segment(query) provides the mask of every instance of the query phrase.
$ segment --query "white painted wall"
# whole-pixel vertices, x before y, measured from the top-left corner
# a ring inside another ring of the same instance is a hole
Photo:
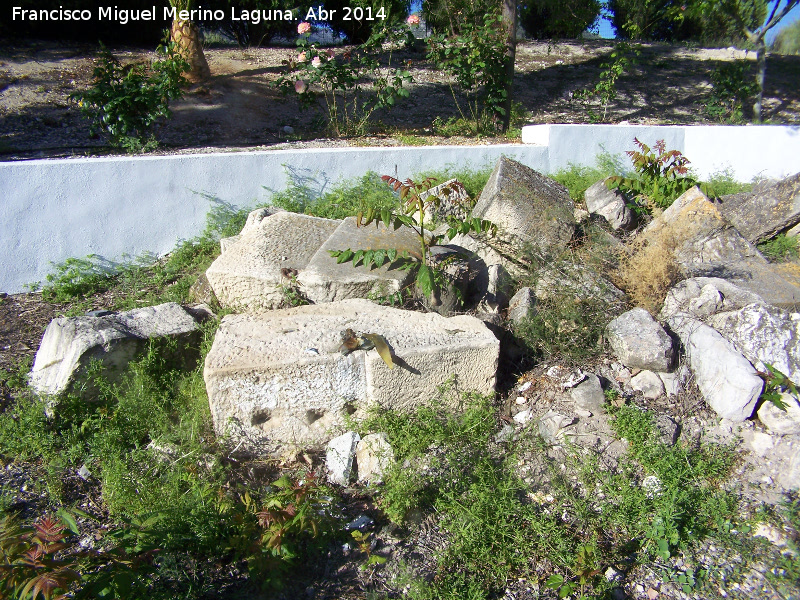
[[[300,177],[310,177],[323,189],[341,180],[360,176],[369,171],[406,177],[448,166],[479,168],[493,163],[504,154],[546,174],[573,164],[593,166],[599,152],[619,155],[632,148],[634,136],[649,144],[664,138],[668,147],[684,152],[700,178],[729,167],[739,180],[750,181],[754,176],[781,177],[800,171],[800,126],[704,126],[536,125],[523,128],[523,145],[310,149],[146,157],[89,158],[0,162],[0,291],[13,293],[25,290],[26,284],[44,280],[55,262],[96,254],[112,262],[149,253],[161,255],[173,249],[178,241],[196,236],[205,226],[205,216],[216,201],[240,208],[269,200],[269,190],[285,189],[288,172]]]

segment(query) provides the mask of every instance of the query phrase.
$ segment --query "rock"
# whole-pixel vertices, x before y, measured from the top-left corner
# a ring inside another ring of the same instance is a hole
[[[538,425],[539,433],[546,442],[550,444],[555,444],[562,440],[564,435],[562,430],[575,422],[575,418],[552,411],[550,411],[538,420]]]
[[[583,381],[570,389],[570,394],[577,408],[596,414],[603,412],[603,407],[605,400],[605,396],[599,379],[596,375],[589,373]]]
[[[30,378],[31,386],[40,394],[54,395],[69,391],[88,397],[93,389],[72,385],[84,374],[91,361],[98,360],[103,364],[103,374],[113,381],[123,373],[128,363],[145,349],[150,339],[169,337],[176,338],[185,344],[199,339],[200,331],[194,319],[177,303],[167,303],[159,305],[96,317],[86,316],[53,319],[47,327],[36,355]],[[198,355],[181,349],[174,358],[189,367]]]
[[[789,394],[782,394],[782,400],[786,406],[786,411],[782,410],[769,401],[764,401],[762,405],[757,412],[759,420],[765,425],[770,432],[779,435],[791,435],[800,434],[800,407],[797,400]]]
[[[590,267],[584,265],[565,263],[561,263],[556,266],[545,266],[537,271],[537,280],[535,288],[536,299],[541,300],[561,296],[569,296],[579,299],[585,299],[589,298],[598,299],[610,304],[616,304],[621,307],[625,296],[623,292],[606,279],[597,273]]]
[[[655,426],[659,434],[659,438],[660,442],[668,446],[674,445],[677,441],[679,434],[679,427],[668,415],[660,414],[655,417]]]
[[[664,372],[671,368],[674,352],[671,338],[644,308],[634,308],[611,321],[606,328],[607,339],[617,357],[624,366]]]
[[[220,239],[220,249],[222,254],[235,245],[241,237],[241,235],[258,228],[263,220],[268,217],[279,212],[286,212],[283,208],[269,206],[255,209],[248,214],[245,224],[238,235]]]
[[[437,388],[454,377],[459,389],[490,393],[494,388],[499,350],[499,341],[479,319],[465,315],[447,318],[434,313],[425,314],[376,305],[366,300],[354,299],[325,304],[304,306],[257,314],[226,315],[223,319],[206,360],[204,374],[215,429],[221,436],[230,430],[232,435],[247,439],[242,443],[259,451],[262,444],[323,444],[332,432],[342,432],[347,416],[374,405],[397,410],[413,410],[419,404],[437,396]],[[356,350],[346,355],[341,353],[342,335],[347,329],[382,335],[391,349],[394,367],[390,370],[375,350]]]
[[[384,476],[394,461],[394,453],[386,434],[381,432],[366,435],[359,441],[356,450],[356,460],[358,475],[358,481],[362,483],[373,484],[382,482]]]
[[[449,316],[462,308],[467,295],[471,272],[468,260],[456,250],[448,246],[432,246],[429,250],[431,261],[441,268],[451,283],[450,286],[434,290],[429,299],[417,285],[415,289],[418,298],[426,308],[444,316]]]
[[[493,264],[488,267],[487,272],[488,277],[487,288],[477,308],[478,312],[488,312],[497,313],[508,306],[509,302],[509,295],[511,287],[511,280],[504,267],[500,264]]]
[[[205,273],[201,273],[198,277],[197,281],[189,288],[189,297],[195,302],[201,303],[209,305],[217,303],[217,299]]]
[[[707,323],[713,327],[736,346],[749,361],[764,371],[764,364],[769,364],[787,376],[794,382],[800,383],[800,314],[787,312],[776,307],[763,304],[753,304],[736,311],[715,314],[707,319]]]
[[[785,534],[781,530],[770,524],[761,522],[757,525],[753,533],[753,537],[762,537],[768,540],[770,543],[779,548],[783,548],[788,546],[788,540]]]
[[[399,263],[387,263],[376,269],[373,264],[368,269],[361,263],[356,268],[350,260],[337,265],[337,259],[330,255],[328,251],[339,250],[394,249],[420,255],[420,240],[412,228],[403,226],[396,230],[381,224],[358,227],[355,216],[344,219],[310,259],[307,266],[300,272],[297,278],[307,298],[316,304],[352,298],[366,298],[372,295],[387,296],[396,293],[411,282],[411,272],[399,269]]]
[[[746,239],[755,244],[768,239],[779,233],[800,223],[800,172],[774,184],[749,192],[723,196],[717,205],[722,213]]]
[[[771,457],[776,460],[783,458],[783,464],[778,479],[779,483],[786,489],[791,491],[800,490],[800,440],[795,439],[793,444],[781,444],[782,447]],[[783,440],[790,439],[784,436]]]
[[[664,320],[680,312],[686,313],[699,319],[703,319],[718,312],[736,310],[751,304],[764,304],[763,299],[757,294],[747,290],[721,278],[707,277],[697,277],[684,280],[676,284],[667,294],[659,318]]]
[[[278,308],[284,302],[286,285],[291,281],[286,272],[296,272],[306,267],[313,256],[339,225],[339,221],[286,212],[280,212],[260,219],[248,217],[248,221],[237,241],[215,260],[205,273],[222,307],[251,310]],[[260,214],[255,210],[251,216]]]
[[[524,424],[533,418],[533,413],[529,410],[524,410],[517,413],[512,417],[514,421],[519,424]]]
[[[328,478],[332,483],[345,486],[349,483],[352,473],[353,462],[356,452],[357,445],[360,439],[359,433],[350,431],[330,440],[326,447],[326,466],[328,473]]]
[[[535,310],[536,297],[533,291],[530,287],[521,287],[514,295],[509,302],[508,317],[514,324],[518,324],[529,315],[531,311]]]
[[[662,382],[666,396],[679,396],[681,389],[681,381],[679,375],[676,373],[661,373],[657,373]]]
[[[584,199],[589,213],[602,216],[614,230],[631,230],[635,225],[635,216],[628,206],[624,194],[618,189],[612,190],[607,187],[607,179],[595,183],[585,191]]]
[[[646,492],[646,496],[651,499],[655,497],[660,496],[663,488],[661,480],[655,475],[651,475],[644,478],[641,485]]]
[[[472,216],[490,220],[498,227],[500,237],[515,246],[520,247],[530,244],[543,256],[561,253],[570,241],[575,230],[574,204],[563,186],[522,164],[502,156],[497,163],[472,212]]]
[[[435,196],[439,198],[438,202],[432,202],[425,207],[425,218],[429,223],[434,222],[440,223],[445,222],[448,217],[453,217],[464,221],[469,215],[469,209],[472,201],[461,183],[455,178],[446,181],[419,194],[421,201]],[[418,214],[414,213],[414,217],[418,222]]]
[[[641,392],[644,397],[648,399],[657,399],[665,394],[665,387],[660,377],[652,371],[647,370],[643,370],[630,379],[630,387],[635,391]]]
[[[715,329],[685,314],[681,313],[672,317],[667,321],[672,330],[679,336],[686,350],[686,355],[697,384],[705,400],[721,417],[738,422],[743,421],[751,416],[763,388],[763,382],[753,367],[741,353]]]
[[[696,186],[685,193],[646,227],[642,234],[644,243],[674,248],[675,258],[683,277],[716,277],[730,281],[739,286],[762,296],[766,302],[781,306],[790,306],[800,301],[800,274],[794,266],[770,265],[762,254],[724,218],[717,205],[710,201]]]

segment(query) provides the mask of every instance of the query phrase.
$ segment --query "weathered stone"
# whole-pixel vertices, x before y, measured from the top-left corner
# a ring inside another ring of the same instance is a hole
[[[463,186],[457,179],[453,178],[426,191],[419,194],[421,200],[426,201],[433,196],[438,196],[438,202],[430,202],[425,209],[425,218],[427,222],[444,222],[449,216],[462,220],[468,218],[471,200]],[[414,213],[414,217],[418,222],[418,215]]]
[[[602,216],[614,230],[629,230],[635,226],[635,218],[633,213],[627,205],[624,194],[618,189],[612,190],[606,185],[607,180],[601,180],[592,185],[585,191],[584,198],[587,209],[590,213]]]
[[[768,303],[783,306],[789,306],[800,301],[800,269],[794,266],[773,265],[724,218],[717,205],[710,201],[696,186],[685,193],[657,218],[646,227],[642,235],[648,244],[660,244],[675,248],[676,260],[684,277],[713,277],[728,280],[743,288],[758,294]]]
[[[596,415],[602,412],[605,399],[604,393],[599,379],[595,374],[588,373],[583,381],[570,389],[570,394],[577,408],[584,410]]]
[[[690,366],[695,376],[695,380],[706,402],[721,416],[732,421],[740,422],[751,416],[763,388],[763,382],[747,359],[727,340],[713,328],[685,314],[681,313],[672,317],[667,321],[670,327],[680,338],[686,350],[686,355]]]
[[[445,316],[449,316],[463,307],[465,298],[467,297],[471,271],[470,261],[456,249],[449,246],[433,246],[428,249],[432,264],[441,269],[445,274],[450,284],[433,290],[430,297],[426,296],[419,286],[415,287],[416,295],[426,309],[431,310]]]
[[[666,373],[662,372],[657,374],[662,382],[667,396],[678,396],[681,390],[681,382],[678,373]]]
[[[660,442],[666,445],[671,446],[675,444],[679,435],[679,427],[668,415],[660,414],[655,417],[655,426],[659,434],[659,438]]]
[[[221,253],[225,252],[236,244],[241,237],[241,235],[258,228],[261,222],[268,217],[279,212],[286,212],[281,208],[269,206],[270,207],[262,207],[254,210],[249,213],[244,226],[238,235],[220,239],[220,247]]]
[[[356,217],[345,218],[313,256],[297,278],[305,294],[312,302],[319,303],[355,298],[366,298],[370,296],[386,296],[396,293],[411,282],[412,272],[399,269],[399,263],[386,263],[377,269],[372,264],[369,269],[362,264],[355,266],[350,260],[337,265],[337,259],[331,256],[329,251],[394,249],[420,255],[420,241],[415,231],[409,227],[403,226],[396,230],[381,224],[358,227]]]
[[[434,313],[425,314],[376,305],[366,300],[353,299],[326,304],[305,306],[252,315],[229,315],[223,318],[206,361],[204,374],[215,430],[222,435],[230,428],[237,436],[240,430],[249,435],[247,445],[252,446],[251,438],[275,444],[322,444],[333,433],[342,431],[348,415],[375,405],[398,410],[412,410],[420,403],[437,396],[437,388],[454,377],[459,389],[490,393],[494,387],[500,343],[480,320],[466,315],[446,318]],[[375,350],[357,350],[345,355],[339,350],[346,329],[383,336],[391,349],[395,368],[390,369]]]
[[[386,434],[381,432],[366,435],[359,441],[356,450],[356,462],[359,482],[371,484],[380,483],[394,461],[394,453]]]
[[[771,365],[786,375],[793,381],[800,383],[800,314],[785,311],[773,306],[762,304],[753,304],[736,311],[718,313],[708,318],[707,323],[713,327],[736,346],[749,361],[763,370],[766,363]]]
[[[643,370],[631,378],[630,383],[630,387],[635,391],[641,392],[643,396],[648,399],[657,399],[665,394],[665,390],[664,385],[660,377],[652,371],[648,370]]]
[[[105,376],[113,380],[123,372],[127,364],[145,348],[149,339],[167,337],[178,338],[187,343],[199,336],[199,329],[194,319],[179,304],[167,303],[160,305],[94,317],[86,316],[53,319],[47,327],[35,359],[30,378],[31,385],[38,393],[54,395],[70,390],[85,395],[92,389],[73,385],[94,359],[102,362]],[[183,353],[187,360],[196,359],[196,354]]]
[[[763,299],[757,294],[742,288],[730,282],[720,278],[704,277],[685,279],[677,284],[668,292],[659,317],[664,320],[678,313],[686,313],[699,319],[703,319],[718,312],[736,310],[751,304],[764,303]]]
[[[611,321],[606,328],[607,340],[622,364],[629,367],[660,371],[668,371],[672,364],[674,351],[671,338],[646,310],[641,308],[634,308]]]
[[[326,447],[326,466],[328,473],[328,478],[332,483],[345,486],[349,483],[352,473],[352,469],[357,446],[360,439],[359,433],[350,431],[330,440]]]
[[[521,287],[511,299],[509,303],[508,317],[513,323],[518,324],[529,315],[531,311],[535,310],[536,297],[533,291],[530,287]]]
[[[574,204],[563,186],[522,164],[502,156],[498,161],[472,212],[472,216],[490,220],[498,226],[500,237],[517,246],[530,244],[545,256],[562,251],[570,241],[575,230]]]
[[[189,297],[196,302],[210,305],[218,301],[204,272],[198,276],[197,281],[189,288]]]
[[[285,296],[285,287],[290,280],[286,273],[293,273],[306,267],[311,258],[339,225],[339,221],[286,212],[278,212],[245,226],[237,241],[215,260],[205,273],[222,307],[253,310],[274,308],[281,305]]]
[[[738,230],[744,237],[754,244],[768,239],[776,234],[792,227],[800,222],[800,172],[771,185],[751,192],[723,196],[718,203],[720,211]]]
[[[501,264],[494,264],[487,267],[487,286],[484,294],[478,305],[477,310],[484,313],[497,313],[508,306],[509,302],[509,295],[511,287],[511,279],[509,275]]]
[[[800,407],[797,400],[789,394],[782,394],[782,400],[786,407],[785,411],[780,409],[769,401],[765,401],[759,409],[757,413],[760,421],[765,425],[770,432],[780,435],[791,435],[800,434]]]
[[[552,411],[550,411],[539,419],[538,424],[539,433],[546,442],[552,444],[557,443],[563,440],[565,435],[563,430],[574,423],[575,418]]]

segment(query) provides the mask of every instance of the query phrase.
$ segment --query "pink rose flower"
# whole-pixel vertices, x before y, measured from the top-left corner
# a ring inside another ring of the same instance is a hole
[[[294,85],[296,93],[301,94],[305,93],[307,89],[307,83],[303,80],[297,80]]]
[[[409,15],[406,21],[409,26],[413,26],[421,24],[420,23],[420,19],[418,15],[414,14],[410,15]]]
[[[312,64],[313,67],[318,68],[321,66],[322,62],[321,58],[319,56],[315,56],[312,60],[311,64]]]
[[[307,34],[311,32],[311,27],[310,23],[306,22],[301,22],[298,26],[297,28],[298,34],[302,35]]]

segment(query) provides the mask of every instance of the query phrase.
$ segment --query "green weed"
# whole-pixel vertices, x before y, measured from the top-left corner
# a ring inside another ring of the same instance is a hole
[[[798,246],[798,238],[786,236],[785,234],[779,234],[770,240],[758,244],[758,249],[772,262],[784,262],[796,259],[800,256],[800,250]]]

